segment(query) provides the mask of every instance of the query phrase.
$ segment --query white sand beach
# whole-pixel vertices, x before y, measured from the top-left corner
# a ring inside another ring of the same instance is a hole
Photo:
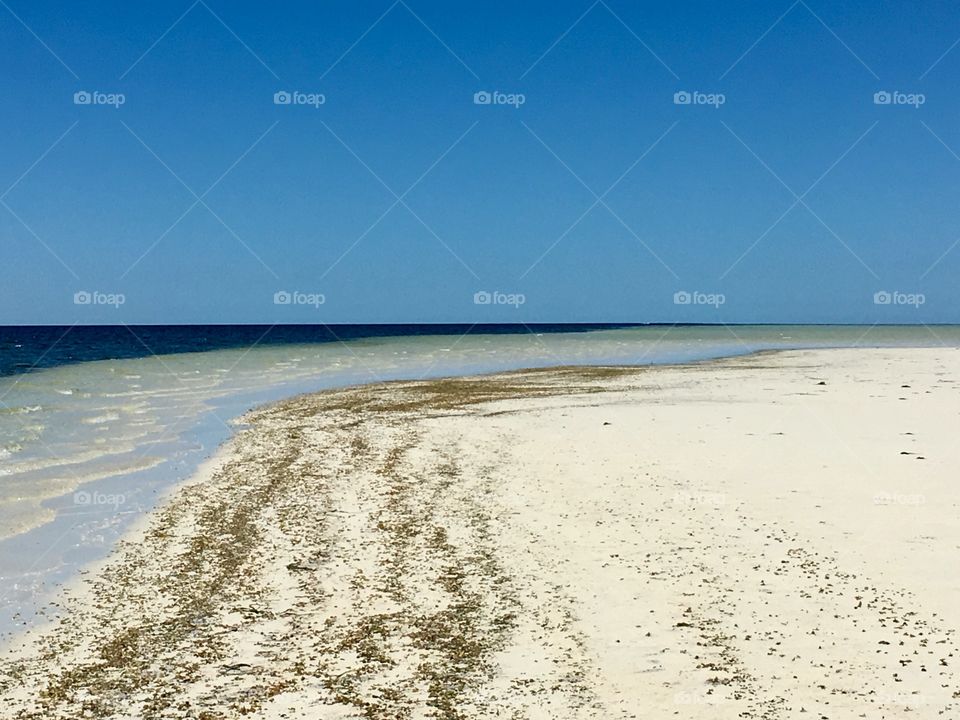
[[[378,384],[293,398],[249,413],[247,424],[190,483],[179,489],[122,542],[110,559],[64,592],[62,619],[21,638],[0,659],[0,716],[7,718],[550,718],[844,719],[848,718],[960,718],[960,442],[960,349],[791,350],[680,366],[629,368],[557,368],[471,378]]]

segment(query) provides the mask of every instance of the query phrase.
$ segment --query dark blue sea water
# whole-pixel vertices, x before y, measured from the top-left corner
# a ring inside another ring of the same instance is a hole
[[[480,334],[562,333],[631,327],[622,324],[353,324],[349,325],[175,325],[165,326],[0,326],[0,376],[8,375],[84,361],[135,358],[158,355],[271,345],[325,343],[377,337],[403,337]]]

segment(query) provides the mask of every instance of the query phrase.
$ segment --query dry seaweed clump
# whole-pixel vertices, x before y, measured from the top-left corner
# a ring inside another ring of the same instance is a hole
[[[455,377],[420,381],[396,381],[332,391],[291,399],[264,411],[275,411],[301,413],[339,411],[390,413],[434,412],[467,408],[478,404],[506,400],[604,392],[610,389],[603,382],[636,377],[643,369],[627,367],[569,367],[525,370],[486,376],[459,378]]]

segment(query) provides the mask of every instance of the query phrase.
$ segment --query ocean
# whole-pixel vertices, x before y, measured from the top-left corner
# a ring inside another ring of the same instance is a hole
[[[87,563],[103,557],[131,522],[154,506],[161,494],[190,475],[235,429],[235,419],[250,407],[298,393],[368,382],[480,373],[519,368],[577,364],[646,364],[686,362],[772,349],[872,346],[960,346],[960,326],[861,326],[342,325],[338,326],[194,326],[0,327],[0,634],[33,617],[49,593]]]

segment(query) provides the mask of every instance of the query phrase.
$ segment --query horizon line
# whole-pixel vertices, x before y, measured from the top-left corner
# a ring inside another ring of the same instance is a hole
[[[0,329],[55,328],[71,328],[178,327],[215,327],[219,328],[240,327],[276,328],[289,327],[310,327],[323,328],[356,327],[386,328],[393,327],[511,327],[593,327],[614,328],[637,327],[853,327],[871,328],[876,327],[949,327],[960,326],[960,322],[829,322],[671,322],[661,321],[645,322],[625,321],[621,322],[611,321],[557,322],[553,321],[475,322],[456,321],[438,322],[359,322],[297,323],[293,322],[275,323],[264,322],[234,323],[201,322],[183,323],[46,323],[0,324]]]

